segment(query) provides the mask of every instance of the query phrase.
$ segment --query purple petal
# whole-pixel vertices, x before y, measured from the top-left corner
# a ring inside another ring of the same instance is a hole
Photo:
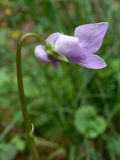
[[[94,53],[101,47],[103,40],[104,37],[108,27],[108,22],[100,22],[102,23],[97,23],[82,25],[78,27],[75,30],[75,34],[74,32],[75,37],[78,37],[80,41],[80,45],[82,49],[83,49],[85,53]]]
[[[45,47],[41,45],[37,45],[39,46],[36,46],[34,51],[35,55],[39,60],[50,63],[51,62],[56,62],[56,60],[48,56],[44,48]]]
[[[58,51],[58,53],[63,55],[72,63],[76,63],[85,58],[86,57],[82,50],[81,49],[79,45],[79,39],[75,37],[63,35],[61,34],[55,44],[55,49],[57,53]]]
[[[46,42],[51,43],[55,43],[60,35],[62,34],[58,32],[51,34],[46,40]]]
[[[80,61],[79,64],[84,67],[87,68],[96,69],[100,69],[106,67],[106,62],[100,57],[96,55],[92,54],[88,54],[87,58],[83,60]]]

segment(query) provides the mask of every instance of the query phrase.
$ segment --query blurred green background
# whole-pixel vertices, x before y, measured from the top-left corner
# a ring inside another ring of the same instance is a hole
[[[35,126],[36,141],[38,145],[41,160],[120,160],[120,76],[120,0],[36,0],[0,0],[0,160],[31,160],[25,138],[23,120],[20,109],[16,77],[15,52],[18,39],[20,35],[29,32],[35,32],[46,38],[50,34],[57,31],[62,32],[65,34],[73,35],[75,27],[87,23],[93,23],[103,21],[109,21],[109,28],[103,44],[98,53],[105,59],[108,65],[105,69],[97,70],[84,69],[78,65],[66,64],[61,64],[59,68],[56,69],[49,65],[41,63],[34,57],[34,48],[38,43],[35,39],[29,38],[22,50],[22,55],[24,82],[25,91],[28,108],[31,118]]]

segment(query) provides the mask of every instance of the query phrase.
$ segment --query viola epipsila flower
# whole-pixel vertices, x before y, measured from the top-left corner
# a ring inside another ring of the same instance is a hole
[[[70,36],[57,32],[50,35],[46,40],[46,45],[40,45],[36,46],[35,51],[35,56],[40,60],[55,65],[62,61],[65,61],[70,63],[77,64],[81,65],[82,67],[94,69],[100,69],[106,67],[106,63],[102,58],[97,55],[96,54],[96,53],[99,49],[101,46],[108,27],[108,22],[101,22],[99,23],[87,24],[79,26],[75,29],[74,36]]]

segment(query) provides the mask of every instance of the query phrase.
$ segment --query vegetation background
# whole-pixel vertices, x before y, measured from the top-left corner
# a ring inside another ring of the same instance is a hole
[[[36,140],[38,147],[41,159],[46,160],[120,160],[120,0],[38,0],[0,0],[0,160],[31,160],[25,138],[23,120],[20,109],[16,77],[15,52],[16,48],[16,44],[20,35],[29,32],[35,32],[46,38],[50,34],[57,31],[62,32],[66,34],[73,35],[75,27],[87,23],[91,23],[103,21],[109,21],[109,28],[103,44],[99,52],[101,56],[105,59],[108,65],[105,69],[99,70],[95,70],[85,69],[78,65],[66,64],[61,64],[59,68],[55,69],[50,65],[44,64],[35,59],[33,50],[37,43],[35,39],[31,38],[27,41],[22,51],[23,69],[25,93],[26,95],[28,108],[30,115],[35,127]],[[93,109],[97,117],[104,119],[103,123],[95,121],[90,117]],[[82,120],[78,121],[78,126],[76,127],[77,115],[82,108],[86,108],[83,112]],[[89,118],[93,125],[89,126]],[[87,130],[84,129],[88,126]]]

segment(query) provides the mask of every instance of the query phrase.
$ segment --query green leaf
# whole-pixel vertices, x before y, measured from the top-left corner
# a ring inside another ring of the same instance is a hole
[[[76,111],[75,117],[74,124],[77,130],[86,137],[89,138],[96,138],[96,137],[104,132],[107,126],[107,124],[104,118],[100,116],[98,116],[96,111],[95,108],[94,108],[91,106],[85,106],[81,108]]]
[[[117,58],[116,58],[112,60],[111,63],[111,71],[112,69],[115,73],[119,73],[120,69],[120,60]]]
[[[16,148],[20,151],[24,151],[24,150],[26,146],[25,147],[25,142],[22,138],[21,140],[21,137],[16,135],[12,137],[14,138],[11,139],[11,143],[16,146]]]
[[[118,157],[119,160],[120,154],[120,148],[119,150],[120,146],[120,135],[118,134],[114,134],[112,135],[106,136],[107,147],[108,151],[111,155],[116,155],[114,156]]]
[[[0,146],[0,160],[13,160],[15,157],[17,153],[17,150],[15,146],[11,144],[5,143],[1,143]]]

